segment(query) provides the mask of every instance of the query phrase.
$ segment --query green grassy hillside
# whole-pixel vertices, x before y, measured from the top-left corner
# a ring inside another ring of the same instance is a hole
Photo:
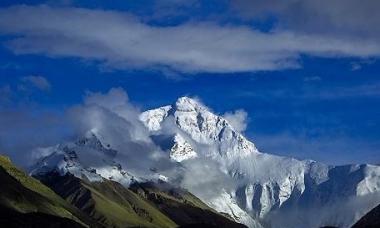
[[[245,227],[236,223],[226,217],[214,211],[196,197],[185,190],[176,188],[164,183],[160,184],[146,183],[134,184],[129,189],[116,182],[105,180],[101,182],[91,182],[77,178],[70,174],[62,176],[55,172],[34,178],[29,176],[24,172],[13,165],[7,157],[0,156],[0,180],[1,184],[0,193],[0,224],[5,224],[9,227],[110,227],[118,228],[131,227],[146,227],[169,228],[181,226],[194,227]]]
[[[81,212],[72,206],[39,181],[29,176],[21,170],[14,166],[8,158],[0,155],[0,180],[1,184],[0,195],[0,205],[4,208],[8,208],[20,213],[39,213],[62,217],[71,219],[85,226],[88,221],[81,214]]]
[[[243,225],[235,222],[225,215],[220,214],[206,205],[198,198],[184,189],[176,188],[166,183],[154,183],[149,182],[145,183],[136,183],[131,186],[130,189],[149,201],[169,217],[180,226],[192,227],[224,227],[228,228],[232,227],[246,227]]]
[[[140,197],[135,193],[124,187],[118,183],[110,181],[96,182],[87,182],[70,175],[60,176],[57,174],[52,173],[48,175],[40,178],[42,182],[49,186],[58,194],[100,223],[107,227],[176,227],[177,225],[173,221],[151,204]]]

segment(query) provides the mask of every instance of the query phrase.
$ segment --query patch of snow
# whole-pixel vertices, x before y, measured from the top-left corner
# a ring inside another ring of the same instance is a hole
[[[170,158],[175,161],[179,162],[193,158],[195,158],[198,156],[197,154],[191,146],[181,135],[177,134],[174,137],[174,144],[171,149],[170,152]]]
[[[222,192],[215,197],[207,200],[205,200],[209,206],[219,212],[227,214],[236,221],[240,223],[244,224],[251,228],[262,228],[261,224],[253,219],[250,215],[239,207],[235,199],[229,194],[224,190]]]

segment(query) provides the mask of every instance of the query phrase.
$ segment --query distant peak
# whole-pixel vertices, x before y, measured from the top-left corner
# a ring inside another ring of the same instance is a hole
[[[84,137],[79,138],[76,142],[77,145],[80,146],[86,146],[91,148],[96,149],[100,151],[106,152],[112,155],[112,156],[116,155],[117,152],[110,147],[112,146],[108,143],[106,141],[99,131],[95,129],[91,129],[85,133]]]

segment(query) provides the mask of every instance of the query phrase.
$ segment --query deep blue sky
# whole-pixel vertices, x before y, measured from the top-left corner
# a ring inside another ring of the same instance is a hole
[[[380,64],[377,53],[371,54],[331,55],[317,55],[300,52],[297,58],[298,67],[263,70],[243,70],[237,69],[220,71],[200,69],[194,71],[173,67],[169,64],[163,69],[149,64],[143,67],[128,66],[118,67],[104,67],[100,61],[80,56],[72,56],[52,55],[40,52],[35,53],[19,52],[8,43],[15,38],[15,34],[0,26],[1,33],[0,61],[0,109],[17,109],[25,105],[38,109],[47,109],[59,112],[72,105],[80,103],[86,91],[95,91],[106,92],[113,87],[121,87],[126,90],[131,101],[143,110],[173,103],[178,97],[186,95],[198,97],[215,112],[220,114],[238,109],[244,109],[249,117],[245,135],[255,143],[261,151],[305,159],[309,158],[333,164],[371,162],[380,163]],[[185,23],[213,22],[221,26],[239,27],[245,26],[265,33],[274,29],[284,19],[274,13],[257,18],[253,17],[241,16],[235,6],[231,6],[227,1],[210,1],[206,4],[201,1],[195,1],[191,4],[186,4],[181,1],[170,1],[166,4],[159,4],[153,1],[115,1],[109,6],[102,1],[77,1],[57,3],[42,1],[35,2],[27,1],[28,5],[46,4],[53,8],[71,8],[80,7],[95,10],[112,10],[120,12],[127,12],[142,20],[144,24],[158,28],[172,26],[180,26]],[[42,76],[52,85],[49,89],[27,88],[20,87],[28,76]],[[1,1],[0,6],[5,9],[9,6],[19,4],[15,1]],[[303,32],[289,25],[280,28]],[[370,39],[377,39],[376,35],[368,32]],[[328,32],[321,31],[320,35],[332,35]],[[25,23],[18,21],[12,23]]]

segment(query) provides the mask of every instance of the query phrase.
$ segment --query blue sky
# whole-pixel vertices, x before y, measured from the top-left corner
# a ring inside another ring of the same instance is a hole
[[[241,109],[248,113],[246,134],[262,151],[304,159],[309,158],[333,164],[371,162],[380,163],[380,81],[379,77],[380,33],[376,25],[380,16],[375,15],[370,19],[364,18],[380,5],[367,0],[360,6],[355,5],[355,1],[348,1],[344,6],[335,0],[328,13],[308,0],[296,6],[289,2],[266,4],[255,1],[186,1],[176,0],[158,1],[114,1],[110,4],[103,1],[2,1],[0,12],[0,111],[40,113],[41,109],[59,113],[69,107],[81,103],[86,91],[106,92],[113,87],[121,87],[126,91],[132,103],[144,110],[172,103],[179,97],[183,95],[197,97],[218,114]],[[355,20],[341,15],[342,9],[355,16]],[[4,134],[10,129],[4,128],[0,131]]]

